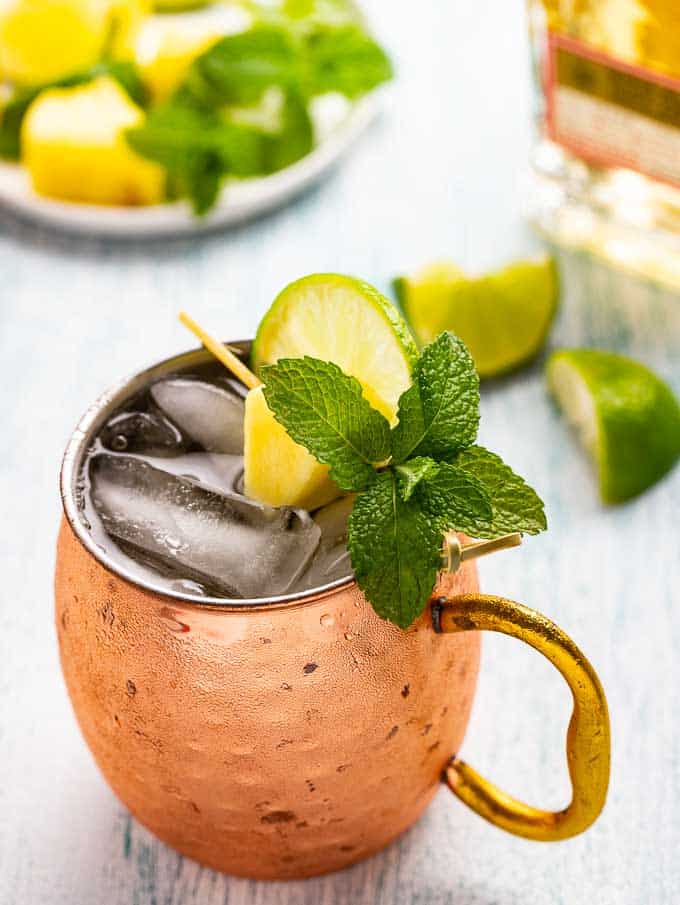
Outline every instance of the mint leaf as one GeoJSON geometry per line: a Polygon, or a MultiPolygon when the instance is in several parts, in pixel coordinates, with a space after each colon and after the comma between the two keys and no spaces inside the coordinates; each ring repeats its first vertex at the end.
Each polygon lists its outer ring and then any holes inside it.
{"type": "Polygon", "coordinates": [[[0,109],[0,157],[12,160],[20,160],[21,152],[21,129],[24,117],[30,105],[39,93],[39,89],[18,89],[0,109]]]}
{"type": "Polygon", "coordinates": [[[214,121],[194,110],[174,107],[168,104],[151,111],[145,122],[125,132],[126,141],[135,152],[163,166],[168,174],[168,195],[172,198],[187,196],[191,201],[195,214],[202,215],[214,205],[219,193],[224,168],[222,155],[217,147],[224,145],[216,138],[214,121]]]}
{"type": "MultiPolygon", "coordinates": [[[[414,373],[414,381],[410,387],[402,393],[399,399],[397,416],[399,421],[392,430],[392,455],[394,463],[399,464],[420,454],[415,451],[426,433],[426,429],[420,392],[417,382],[419,365],[416,365],[414,373]]],[[[430,457],[427,453],[421,454],[430,457]]]]}
{"type": "Polygon", "coordinates": [[[211,113],[169,102],[151,111],[142,125],[126,131],[128,141],[135,151],[161,164],[172,172],[186,173],[195,168],[205,167],[203,162],[197,167],[197,158],[210,157],[221,172],[230,172],[239,176],[249,176],[262,171],[264,164],[266,134],[252,127],[228,122],[211,113]]]}
{"type": "Polygon", "coordinates": [[[186,195],[191,199],[196,213],[204,213],[215,203],[223,177],[230,175],[245,178],[274,172],[294,162],[309,153],[313,146],[313,128],[304,102],[292,93],[283,101],[281,130],[275,134],[255,127],[226,120],[209,111],[172,101],[151,111],[144,123],[126,132],[128,143],[137,153],[162,165],[168,170],[176,195],[186,195]]]}
{"type": "Polygon", "coordinates": [[[107,75],[116,80],[129,96],[134,103],[141,107],[146,107],[149,101],[148,91],[141,75],[136,65],[130,61],[112,60],[102,60],[90,69],[86,74],[88,82],[102,75],[107,75]]]}
{"type": "Polygon", "coordinates": [[[402,464],[394,466],[394,470],[397,476],[398,489],[401,496],[404,501],[408,501],[419,483],[439,468],[438,463],[427,457],[417,457],[402,464]]]}
{"type": "Polygon", "coordinates": [[[290,20],[292,24],[307,27],[320,25],[339,25],[352,23],[361,24],[361,15],[355,3],[350,0],[284,0],[280,4],[282,15],[290,20]]]}
{"type": "Polygon", "coordinates": [[[377,479],[374,465],[390,457],[390,431],[388,421],[368,403],[357,380],[343,373],[337,365],[308,357],[297,359],[280,359],[276,364],[263,367],[264,396],[277,421],[282,424],[292,439],[309,450],[320,463],[330,466],[330,476],[344,491],[363,491],[377,479]]]}
{"type": "Polygon", "coordinates": [[[199,217],[205,215],[215,204],[219,195],[222,176],[222,169],[217,156],[210,154],[196,156],[190,167],[184,173],[169,173],[170,177],[174,176],[173,189],[179,196],[188,196],[191,200],[194,213],[199,217]]]}
{"type": "Polygon", "coordinates": [[[418,485],[417,496],[424,512],[434,526],[438,526],[440,534],[452,530],[459,531],[475,537],[488,537],[491,529],[493,511],[490,495],[482,482],[462,469],[442,462],[418,485]]]}
{"type": "Polygon", "coordinates": [[[400,397],[398,413],[399,422],[394,429],[392,445],[394,462],[400,463],[414,456],[427,456],[437,459],[447,459],[474,442],[479,424],[479,380],[470,354],[462,341],[451,333],[445,332],[423,350],[414,374],[414,384],[400,397]]]}
{"type": "Polygon", "coordinates": [[[167,169],[177,195],[186,195],[191,199],[196,213],[201,215],[211,208],[217,198],[223,176],[227,174],[243,177],[253,176],[266,171],[270,137],[259,130],[251,127],[227,122],[210,112],[170,102],[151,111],[143,124],[126,131],[127,141],[137,153],[162,165],[167,169]]]}
{"type": "Polygon", "coordinates": [[[456,467],[475,477],[485,488],[491,500],[493,511],[493,516],[487,533],[482,535],[490,538],[517,531],[530,534],[537,534],[547,528],[547,522],[542,501],[533,489],[495,454],[479,446],[472,446],[459,454],[455,460],[456,467]]]}
{"type": "Polygon", "coordinates": [[[225,105],[252,104],[259,100],[267,89],[273,87],[298,91],[308,97],[329,92],[339,92],[351,99],[357,98],[391,78],[393,71],[388,57],[379,45],[357,24],[326,25],[319,23],[296,34],[296,29],[272,22],[257,25],[248,31],[224,37],[213,45],[193,62],[185,78],[181,91],[192,96],[193,100],[210,109],[225,105]]]}
{"type": "Polygon", "coordinates": [[[397,488],[397,477],[390,469],[378,474],[374,483],[356,499],[349,521],[348,544],[352,565],[358,584],[379,615],[406,629],[422,612],[433,590],[440,565],[442,539],[439,531],[424,514],[414,498],[404,502],[397,488]]]}
{"type": "Polygon", "coordinates": [[[305,88],[310,95],[332,92],[339,92],[351,99],[357,98],[392,78],[393,70],[388,57],[379,45],[357,25],[348,25],[340,28],[319,28],[306,37],[306,65],[305,88]]]}
{"type": "Polygon", "coordinates": [[[182,87],[185,97],[188,92],[195,101],[208,108],[214,109],[227,104],[252,104],[259,100],[266,89],[275,86],[286,88],[297,85],[299,78],[299,50],[291,36],[284,28],[271,25],[261,25],[244,32],[226,36],[215,43],[192,63],[182,87]]]}
{"type": "Polygon", "coordinates": [[[267,137],[264,142],[264,168],[267,173],[275,172],[294,163],[306,155],[314,148],[314,134],[313,125],[304,100],[298,93],[290,91],[285,99],[282,114],[282,122],[280,131],[276,134],[267,137]]]}

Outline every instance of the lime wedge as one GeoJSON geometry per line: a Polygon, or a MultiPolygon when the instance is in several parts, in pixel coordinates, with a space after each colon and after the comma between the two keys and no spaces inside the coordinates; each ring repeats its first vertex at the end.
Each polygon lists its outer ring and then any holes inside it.
{"type": "Polygon", "coordinates": [[[584,445],[597,464],[601,496],[606,503],[622,502],[637,495],[661,479],[680,457],[680,407],[671,389],[644,365],[619,354],[593,349],[568,349],[554,352],[548,360],[546,371],[550,389],[567,418],[576,428],[584,445]]]}
{"type": "MultiPolygon", "coordinates": [[[[405,323],[392,304],[371,286],[353,278],[334,274],[315,274],[292,283],[278,296],[260,324],[252,349],[252,366],[258,373],[263,365],[275,363],[279,358],[298,358],[306,355],[333,362],[361,383],[367,400],[391,421],[395,420],[399,396],[411,384],[411,372],[418,356],[416,345],[405,323]]],[[[245,491],[249,496],[275,506],[290,505],[313,509],[341,495],[341,491],[328,476],[328,468],[318,463],[306,449],[294,443],[274,418],[259,388],[251,391],[246,398],[244,468],[245,491]]]]}
{"type": "Polygon", "coordinates": [[[389,419],[394,420],[399,396],[410,384],[412,369],[418,357],[416,345],[406,324],[392,303],[371,286],[355,278],[334,274],[314,274],[294,282],[281,292],[263,319],[257,332],[252,351],[252,366],[258,374],[262,365],[274,363],[280,358],[310,356],[335,363],[346,373],[359,379],[368,400],[389,419]]]}
{"type": "Polygon", "coordinates": [[[450,330],[461,338],[472,354],[480,377],[494,377],[510,371],[531,360],[543,346],[557,309],[559,286],[556,264],[550,257],[541,260],[517,262],[495,273],[475,278],[468,277],[452,263],[436,262],[414,276],[398,278],[394,284],[400,303],[420,344],[429,343],[444,330],[450,330]]]}

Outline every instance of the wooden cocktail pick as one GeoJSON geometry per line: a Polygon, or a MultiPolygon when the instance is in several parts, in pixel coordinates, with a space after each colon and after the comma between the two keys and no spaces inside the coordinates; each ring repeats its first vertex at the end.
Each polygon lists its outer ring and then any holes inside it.
{"type": "Polygon", "coordinates": [[[249,389],[254,389],[261,385],[261,381],[228,347],[211,336],[185,312],[180,312],[179,319],[223,365],[249,389]]]}
{"type": "Polygon", "coordinates": [[[522,536],[519,532],[512,533],[490,540],[481,540],[463,544],[455,532],[449,532],[444,535],[444,543],[442,553],[442,571],[449,572],[456,572],[464,562],[494,553],[500,550],[516,547],[522,543],[522,536]]]}

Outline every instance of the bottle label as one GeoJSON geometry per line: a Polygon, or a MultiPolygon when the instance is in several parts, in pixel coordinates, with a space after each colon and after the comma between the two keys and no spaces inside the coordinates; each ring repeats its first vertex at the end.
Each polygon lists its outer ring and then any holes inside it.
{"type": "Polygon", "coordinates": [[[549,137],[578,156],[596,165],[617,168],[629,168],[653,178],[680,187],[680,80],[617,60],[579,41],[550,32],[545,74],[547,107],[546,116],[549,137]]]}

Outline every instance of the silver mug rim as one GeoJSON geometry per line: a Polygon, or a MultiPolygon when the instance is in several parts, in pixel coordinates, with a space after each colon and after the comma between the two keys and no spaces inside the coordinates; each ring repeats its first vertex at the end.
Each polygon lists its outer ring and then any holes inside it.
{"type": "MultiPolygon", "coordinates": [[[[155,586],[152,582],[134,575],[99,546],[83,522],[81,511],[77,503],[76,486],[83,458],[91,442],[109,414],[136,391],[140,390],[156,377],[190,366],[197,366],[214,360],[208,351],[200,347],[164,359],[120,380],[99,396],[87,409],[80,419],[67,444],[60,469],[60,493],[65,517],[75,536],[88,553],[107,570],[131,584],[155,595],[180,601],[191,606],[218,608],[224,610],[258,609],[308,603],[357,583],[351,575],[318,587],[299,592],[260,598],[222,598],[196,595],[155,586]]],[[[252,340],[240,340],[228,343],[248,356],[252,340]]]]}

